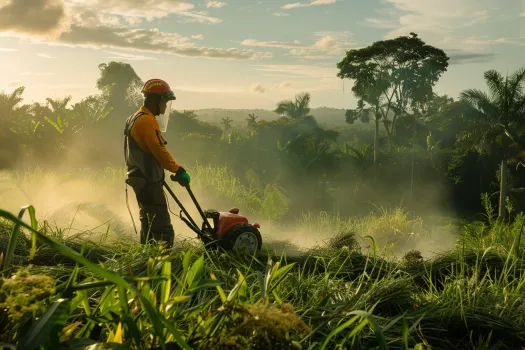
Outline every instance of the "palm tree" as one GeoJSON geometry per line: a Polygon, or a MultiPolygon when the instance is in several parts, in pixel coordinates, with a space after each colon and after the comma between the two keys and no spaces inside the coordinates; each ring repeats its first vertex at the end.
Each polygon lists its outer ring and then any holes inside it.
{"type": "Polygon", "coordinates": [[[290,100],[283,100],[278,103],[276,108],[274,112],[289,119],[293,121],[298,121],[308,116],[310,110],[309,106],[311,95],[307,92],[297,94],[294,101],[290,100]]]}
{"type": "Polygon", "coordinates": [[[246,118],[248,128],[250,129],[254,127],[257,123],[258,116],[256,116],[252,113],[248,114],[248,116],[250,117],[246,118]]]}
{"type": "Polygon", "coordinates": [[[227,117],[225,118],[221,118],[221,123],[220,123],[223,127],[224,131],[226,132],[232,128],[232,124],[233,120],[231,118],[227,117]]]}
{"type": "Polygon", "coordinates": [[[228,132],[232,129],[232,124],[233,120],[231,118],[227,117],[225,118],[221,118],[221,122],[220,123],[223,128],[223,136],[222,136],[225,140],[231,133],[228,132]]]}
{"type": "Polygon", "coordinates": [[[504,78],[498,71],[490,70],[485,72],[484,77],[488,87],[489,93],[474,89],[465,90],[460,97],[474,109],[470,117],[473,126],[462,136],[466,139],[470,140],[479,152],[499,154],[500,164],[499,216],[503,218],[505,210],[505,202],[508,191],[507,179],[508,175],[508,160],[517,153],[512,147],[518,143],[517,135],[525,124],[525,67],[515,72],[512,76],[504,78]]]}

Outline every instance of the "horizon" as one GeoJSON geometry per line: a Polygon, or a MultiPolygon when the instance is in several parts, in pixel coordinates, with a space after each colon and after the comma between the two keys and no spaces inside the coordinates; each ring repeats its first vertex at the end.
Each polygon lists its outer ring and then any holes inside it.
{"type": "Polygon", "coordinates": [[[46,97],[63,98],[70,95],[73,103],[98,92],[96,82],[99,76],[98,64],[114,61],[129,63],[141,79],[160,78],[168,81],[178,98],[173,106],[175,110],[223,109],[255,109],[272,110],[280,100],[293,99],[298,92],[311,93],[311,108],[349,109],[355,106],[356,100],[351,92],[352,82],[337,77],[336,64],[344,57],[346,50],[368,46],[374,42],[415,32],[424,41],[443,50],[451,57],[449,66],[435,87],[435,92],[457,99],[460,92],[470,88],[486,89],[482,73],[490,69],[510,74],[524,64],[519,59],[525,56],[525,36],[523,32],[525,17],[525,1],[513,0],[498,8],[487,0],[444,1],[436,9],[429,0],[375,0],[358,4],[349,0],[247,1],[117,0],[21,0],[0,5],[0,57],[4,79],[0,90],[9,93],[19,86],[25,86],[24,103],[44,102],[46,97]]]}

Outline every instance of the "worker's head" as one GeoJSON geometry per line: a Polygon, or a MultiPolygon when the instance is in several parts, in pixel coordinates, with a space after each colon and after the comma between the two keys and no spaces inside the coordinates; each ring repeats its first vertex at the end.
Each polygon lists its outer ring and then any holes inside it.
{"type": "Polygon", "coordinates": [[[167,128],[168,119],[171,108],[171,101],[176,99],[176,98],[168,83],[160,79],[149,79],[144,85],[142,91],[144,95],[144,106],[156,116],[162,131],[165,132],[167,128]]]}

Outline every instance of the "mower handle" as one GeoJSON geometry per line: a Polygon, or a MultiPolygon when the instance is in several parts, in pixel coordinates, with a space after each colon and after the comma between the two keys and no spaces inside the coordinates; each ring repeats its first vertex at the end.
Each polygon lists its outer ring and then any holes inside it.
{"type": "MultiPolygon", "coordinates": [[[[186,185],[181,187],[185,187],[193,201],[199,212],[203,220],[205,225],[211,230],[209,231],[213,231],[213,229],[207,219],[191,189],[189,184],[186,185]]],[[[167,181],[164,181],[164,185],[167,189],[170,194],[177,203],[186,216],[187,216],[191,223],[196,229],[200,230],[198,226],[182,204],[178,199],[166,182],[167,181]]]]}

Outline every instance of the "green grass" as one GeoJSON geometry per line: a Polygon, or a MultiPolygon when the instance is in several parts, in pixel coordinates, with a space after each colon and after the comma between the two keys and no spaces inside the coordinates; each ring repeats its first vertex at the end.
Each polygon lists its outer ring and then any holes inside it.
{"type": "MultiPolygon", "coordinates": [[[[22,235],[9,243],[17,217],[7,212],[0,212],[5,219],[0,227],[3,239],[3,277],[0,292],[0,305],[8,311],[1,316],[2,342],[16,344],[23,349],[38,348],[37,344],[44,344],[44,348],[57,348],[59,344],[73,348],[98,343],[112,344],[113,348],[286,349],[331,349],[335,348],[390,349],[518,349],[525,341],[524,278],[525,261],[511,249],[506,250],[496,242],[492,249],[481,250],[476,246],[482,238],[470,239],[470,227],[456,248],[443,255],[425,260],[414,251],[400,259],[378,255],[376,249],[363,252],[350,237],[335,239],[295,256],[272,256],[263,252],[256,257],[243,257],[203,250],[203,246],[183,241],[171,251],[124,242],[88,243],[80,239],[65,238],[48,226],[43,227],[33,219],[32,224],[20,224],[37,239],[36,250],[31,258],[32,240],[22,235]]],[[[512,237],[521,217],[509,225],[497,224],[500,236],[512,237]]],[[[382,228],[387,218],[379,217],[376,224],[382,228]]]]}
{"type": "MultiPolygon", "coordinates": [[[[324,235],[324,241],[310,247],[278,253],[265,249],[253,258],[206,250],[195,240],[178,239],[174,249],[140,245],[122,235],[111,236],[109,226],[71,233],[71,224],[64,226],[51,225],[48,220],[39,220],[37,207],[27,207],[17,214],[0,210],[0,248],[1,254],[0,307],[0,342],[25,349],[96,348],[129,349],[440,349],[520,349],[525,343],[525,265],[522,234],[525,216],[521,213],[507,223],[495,220],[487,206],[487,220],[448,227],[429,226],[423,219],[399,209],[376,208],[366,217],[343,218],[331,213],[307,213],[287,225],[272,224],[271,229],[298,232],[304,235],[324,235]],[[446,249],[439,255],[431,255],[432,248],[440,244],[446,249]]],[[[210,199],[221,194],[235,202],[251,193],[234,181],[226,171],[214,178],[212,168],[202,167],[199,171],[201,183],[196,186],[204,196],[208,185],[210,199]]],[[[87,177],[106,189],[116,185],[123,174],[109,168],[101,172],[86,171],[76,177],[69,173],[54,174],[62,181],[87,177]]],[[[44,181],[54,179],[49,173],[28,172],[19,177],[10,172],[11,182],[31,193],[44,181]]],[[[112,207],[92,207],[79,207],[104,221],[111,220],[112,207]]],[[[65,201],[54,216],[69,212],[65,201]]]]}

